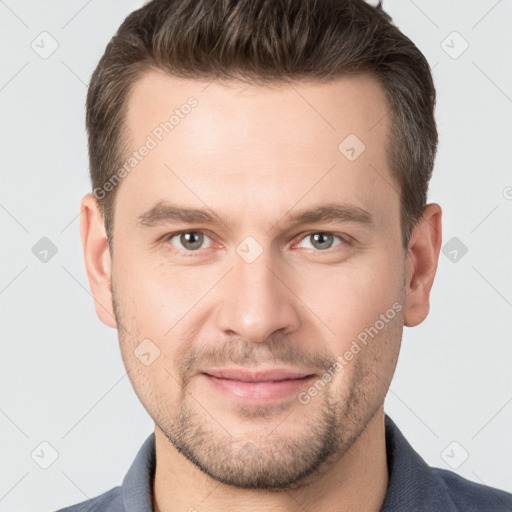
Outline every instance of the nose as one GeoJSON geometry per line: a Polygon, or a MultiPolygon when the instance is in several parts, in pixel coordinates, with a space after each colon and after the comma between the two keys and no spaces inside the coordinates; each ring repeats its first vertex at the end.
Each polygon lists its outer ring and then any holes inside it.
{"type": "Polygon", "coordinates": [[[274,332],[281,331],[281,335],[288,334],[298,329],[301,322],[300,312],[301,302],[293,290],[293,274],[290,267],[283,264],[279,265],[272,257],[270,250],[264,250],[256,260],[249,263],[237,254],[233,255],[234,267],[222,282],[219,298],[219,308],[217,318],[217,328],[221,329],[223,333],[242,337],[249,342],[260,343],[266,341],[274,332]]]}

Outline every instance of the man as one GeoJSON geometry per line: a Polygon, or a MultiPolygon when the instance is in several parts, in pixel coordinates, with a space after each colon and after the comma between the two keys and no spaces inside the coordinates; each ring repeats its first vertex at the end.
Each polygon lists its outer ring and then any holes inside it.
{"type": "Polygon", "coordinates": [[[410,446],[382,406],[399,356],[403,326],[415,327],[426,318],[441,245],[441,207],[426,200],[436,150],[435,91],[429,67],[423,55],[381,9],[359,0],[276,0],[228,1],[154,0],[129,16],[110,42],[92,78],[87,98],[87,122],[93,192],[82,199],[81,231],[86,267],[99,318],[118,332],[122,358],[136,393],[156,425],[120,486],[65,511],[298,511],[511,511],[512,494],[472,482],[448,471],[429,467],[410,446]]]}

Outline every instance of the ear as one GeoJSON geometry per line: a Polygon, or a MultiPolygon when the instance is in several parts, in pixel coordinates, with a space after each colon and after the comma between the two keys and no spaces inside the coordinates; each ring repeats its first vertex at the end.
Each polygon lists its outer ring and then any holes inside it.
{"type": "Polygon", "coordinates": [[[406,266],[406,291],[404,324],[409,327],[413,327],[424,321],[429,311],[429,297],[437,268],[442,239],[442,210],[438,204],[430,203],[424,208],[422,216],[412,231],[410,240],[406,266]]]}
{"type": "Polygon", "coordinates": [[[117,328],[113,307],[111,288],[111,260],[103,218],[96,199],[93,194],[88,193],[82,198],[80,209],[80,233],[84,255],[85,265],[97,315],[103,323],[112,328],[117,328]]]}

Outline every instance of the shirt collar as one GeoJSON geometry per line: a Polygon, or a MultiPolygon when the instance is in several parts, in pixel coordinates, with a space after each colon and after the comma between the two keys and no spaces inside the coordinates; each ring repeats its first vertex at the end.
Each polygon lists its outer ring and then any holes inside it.
{"type": "Polygon", "coordinates": [[[457,512],[457,508],[449,497],[443,482],[438,479],[432,469],[413,448],[390,417],[385,415],[386,444],[388,473],[388,487],[384,502],[380,512],[430,511],[457,512]]]}
{"type": "MultiPolygon", "coordinates": [[[[399,429],[390,417],[385,414],[385,428],[387,459],[389,479],[387,492],[380,512],[392,512],[411,511],[420,512],[424,510],[443,510],[443,512],[457,512],[454,504],[448,497],[442,484],[436,477],[431,469],[407,441],[399,429]]],[[[156,466],[155,445],[155,436],[154,431],[144,442],[122,483],[122,495],[125,512],[153,512],[153,480],[156,466]]]]}
{"type": "Polygon", "coordinates": [[[153,503],[153,481],[156,465],[155,440],[154,431],[145,441],[136,456],[122,483],[122,497],[125,512],[154,512],[153,503]]]}

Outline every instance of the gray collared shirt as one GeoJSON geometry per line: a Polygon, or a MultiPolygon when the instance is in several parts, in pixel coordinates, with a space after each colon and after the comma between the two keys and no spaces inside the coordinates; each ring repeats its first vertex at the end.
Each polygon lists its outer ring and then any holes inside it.
{"type": "MultiPolygon", "coordinates": [[[[387,492],[380,512],[512,512],[512,494],[495,488],[472,482],[448,470],[428,466],[408,442],[399,429],[389,416],[385,415],[385,426],[387,457],[389,480],[387,492]]],[[[156,461],[155,454],[155,438],[153,432],[143,444],[125,477],[122,484],[94,498],[60,510],[57,512],[154,512],[152,501],[152,487],[156,461]]]]}

